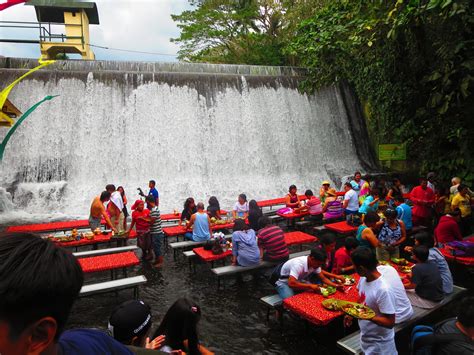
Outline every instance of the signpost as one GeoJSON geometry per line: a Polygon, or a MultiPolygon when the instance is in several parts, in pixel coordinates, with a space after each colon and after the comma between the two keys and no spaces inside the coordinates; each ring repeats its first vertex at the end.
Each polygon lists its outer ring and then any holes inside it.
{"type": "Polygon", "coordinates": [[[379,160],[382,161],[401,161],[406,160],[406,144],[404,143],[402,144],[379,144],[378,148],[378,152],[379,160]]]}

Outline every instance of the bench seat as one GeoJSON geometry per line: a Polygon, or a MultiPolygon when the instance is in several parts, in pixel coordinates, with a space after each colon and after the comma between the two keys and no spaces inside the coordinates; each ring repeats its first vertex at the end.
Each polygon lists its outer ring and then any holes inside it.
{"type": "MultiPolygon", "coordinates": [[[[244,273],[250,271],[258,270],[264,268],[271,267],[276,265],[276,263],[267,261],[262,261],[261,263],[253,266],[244,267],[242,266],[235,266],[231,265],[214,268],[211,269],[211,272],[217,276],[218,280],[218,289],[220,285],[220,278],[224,276],[233,275],[244,273]]],[[[289,256],[290,259],[301,256],[306,256],[310,254],[310,250],[305,250],[307,251],[303,251],[291,254],[289,256]]]]}
{"type": "Polygon", "coordinates": [[[130,246],[111,248],[101,249],[88,251],[78,252],[73,253],[73,255],[77,258],[85,257],[98,256],[103,255],[120,253],[124,252],[137,250],[139,248],[135,245],[130,245],[130,246]]]}
{"type": "MultiPolygon", "coordinates": [[[[394,326],[395,333],[396,333],[408,327],[449,303],[466,292],[465,288],[454,286],[453,292],[444,299],[440,304],[435,307],[431,309],[424,309],[417,307],[413,306],[414,313],[412,318],[405,322],[398,324],[394,326]]],[[[362,352],[360,344],[360,331],[357,331],[341,339],[337,343],[338,347],[351,354],[361,354],[362,352]]]]}
{"type": "Polygon", "coordinates": [[[137,299],[138,297],[138,286],[146,283],[147,281],[146,277],[142,275],[130,277],[88,285],[84,285],[81,289],[79,297],[84,297],[93,295],[121,290],[125,289],[134,288],[134,298],[137,299]]]}

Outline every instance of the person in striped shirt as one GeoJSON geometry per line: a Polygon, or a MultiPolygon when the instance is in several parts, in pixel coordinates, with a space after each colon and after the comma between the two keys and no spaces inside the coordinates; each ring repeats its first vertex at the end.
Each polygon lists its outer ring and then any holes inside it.
{"type": "Polygon", "coordinates": [[[158,268],[162,267],[164,258],[162,252],[161,248],[164,237],[160,212],[153,195],[146,196],[146,201],[150,210],[149,216],[151,220],[150,231],[155,257],[155,261],[154,266],[158,268]]]}
{"type": "Polygon", "coordinates": [[[289,256],[289,251],[285,241],[284,234],[281,228],[275,225],[271,225],[271,220],[266,216],[264,216],[259,219],[259,223],[261,227],[258,233],[258,243],[260,250],[260,256],[263,260],[268,261],[280,263],[288,260],[289,256]]]}

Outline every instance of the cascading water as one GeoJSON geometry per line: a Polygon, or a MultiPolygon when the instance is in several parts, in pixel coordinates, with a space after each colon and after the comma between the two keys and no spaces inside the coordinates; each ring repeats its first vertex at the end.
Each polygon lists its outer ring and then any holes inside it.
{"type": "MultiPolygon", "coordinates": [[[[308,96],[296,90],[303,71],[293,68],[211,65],[64,61],[32,75],[18,84],[10,96],[11,101],[23,111],[47,95],[60,94],[53,101],[43,104],[19,127],[6,149],[1,167],[0,196],[0,224],[17,223],[20,210],[22,220],[33,220],[87,216],[91,199],[102,191],[107,183],[123,185],[130,201],[135,199],[137,187],[145,188],[149,179],[156,179],[162,212],[180,209],[185,198],[192,195],[199,201],[206,201],[212,195],[217,196],[223,208],[229,208],[241,192],[254,199],[281,197],[293,182],[302,190],[308,188],[316,190],[323,179],[335,179],[361,168],[376,166],[371,158],[360,159],[354,144],[366,145],[367,136],[355,136],[351,114],[340,88],[331,87],[308,96]],[[5,188],[10,191],[12,199],[2,192],[5,188]]],[[[0,84],[2,88],[35,63],[31,60],[9,59],[0,59],[0,84]]]]}

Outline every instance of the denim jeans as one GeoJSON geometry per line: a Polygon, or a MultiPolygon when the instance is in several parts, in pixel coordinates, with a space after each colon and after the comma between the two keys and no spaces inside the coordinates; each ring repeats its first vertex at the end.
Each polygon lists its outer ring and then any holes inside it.
{"type": "Polygon", "coordinates": [[[187,232],[184,234],[184,238],[187,240],[193,241],[193,234],[191,232],[187,232]]]}
{"type": "Polygon", "coordinates": [[[290,297],[294,295],[294,291],[289,287],[287,283],[282,283],[284,284],[278,284],[276,285],[276,289],[279,295],[282,299],[285,299],[290,297]]]}
{"type": "Polygon", "coordinates": [[[153,245],[153,249],[156,257],[162,256],[161,248],[164,237],[164,234],[162,233],[157,233],[155,234],[151,234],[152,241],[153,245]]]}

